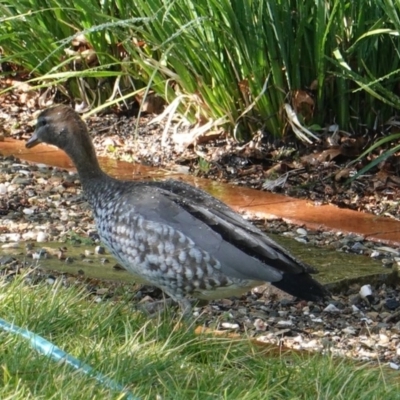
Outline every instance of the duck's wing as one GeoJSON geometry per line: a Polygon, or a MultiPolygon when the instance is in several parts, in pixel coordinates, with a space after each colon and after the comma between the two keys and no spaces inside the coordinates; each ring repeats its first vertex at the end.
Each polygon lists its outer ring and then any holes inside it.
{"type": "Polygon", "coordinates": [[[327,296],[327,291],[316,281],[308,273],[316,271],[295,258],[286,250],[271,239],[260,230],[231,209],[223,203],[199,189],[179,181],[165,181],[150,184],[137,186],[135,190],[135,210],[146,219],[170,226],[188,237],[200,248],[206,251],[221,262],[221,269],[226,275],[243,279],[251,279],[271,282],[276,286],[294,295],[313,300],[327,296]]]}

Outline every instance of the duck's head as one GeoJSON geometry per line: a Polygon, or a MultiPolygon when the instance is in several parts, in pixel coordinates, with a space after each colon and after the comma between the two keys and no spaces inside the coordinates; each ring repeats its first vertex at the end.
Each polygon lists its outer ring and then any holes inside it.
{"type": "Polygon", "coordinates": [[[85,124],[78,115],[74,110],[67,106],[63,105],[57,105],[57,106],[44,110],[38,117],[35,131],[33,135],[26,143],[26,148],[31,148],[40,143],[45,143],[54,145],[68,153],[71,148],[87,147],[89,141],[91,147],[90,138],[85,124]]]}
{"type": "Polygon", "coordinates": [[[66,152],[75,165],[81,178],[82,182],[95,177],[99,177],[104,175],[99,166],[94,147],[88,132],[86,125],[75,111],[69,107],[64,105],[58,105],[41,112],[38,117],[35,131],[32,136],[26,143],[26,148],[31,148],[40,143],[44,143],[56,146],[66,152]]]}

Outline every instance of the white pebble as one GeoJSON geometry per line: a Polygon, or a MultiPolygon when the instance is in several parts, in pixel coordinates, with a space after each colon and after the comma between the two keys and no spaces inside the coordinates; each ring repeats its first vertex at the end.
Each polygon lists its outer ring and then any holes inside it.
{"type": "Polygon", "coordinates": [[[24,207],[23,212],[25,215],[30,215],[34,214],[34,210],[30,208],[25,208],[24,207]]]}
{"type": "Polygon", "coordinates": [[[268,325],[265,321],[259,318],[258,318],[254,321],[254,325],[257,331],[265,331],[267,329],[268,325]]]}
{"type": "Polygon", "coordinates": [[[37,236],[37,234],[36,233],[32,231],[27,231],[29,232],[26,232],[22,234],[22,238],[25,240],[36,240],[37,236]]]}
{"type": "Polygon", "coordinates": [[[380,256],[380,252],[379,252],[375,250],[374,249],[371,253],[370,257],[372,258],[376,258],[380,256]]]}
{"type": "Polygon", "coordinates": [[[18,185],[13,184],[9,184],[11,185],[8,185],[7,190],[7,192],[11,193],[12,192],[18,189],[18,185]]]}
{"type": "Polygon", "coordinates": [[[17,242],[21,239],[21,235],[17,233],[11,233],[7,234],[1,235],[1,241],[4,241],[17,242]]]}
{"type": "Polygon", "coordinates": [[[359,293],[362,298],[364,299],[371,295],[372,295],[372,290],[371,285],[367,284],[368,285],[363,285],[360,289],[359,293]]]}
{"type": "Polygon", "coordinates": [[[347,334],[354,335],[356,334],[356,329],[353,327],[349,326],[347,327],[343,329],[342,328],[342,332],[347,334]]]}
{"type": "Polygon", "coordinates": [[[320,318],[315,318],[314,316],[314,318],[310,316],[312,321],[312,322],[317,323],[323,323],[323,320],[320,318]]]}
{"type": "Polygon", "coordinates": [[[391,362],[390,361],[389,366],[390,368],[395,370],[399,370],[400,366],[398,364],[391,362]]]}
{"type": "Polygon", "coordinates": [[[6,249],[14,249],[19,247],[19,242],[15,242],[11,243],[8,243],[1,246],[1,248],[6,249]]]}
{"type": "Polygon", "coordinates": [[[307,236],[308,232],[303,228],[298,228],[296,231],[296,233],[300,235],[301,236],[307,236]]]}
{"type": "Polygon", "coordinates": [[[381,247],[377,247],[376,249],[382,251],[397,255],[399,255],[399,252],[396,250],[390,247],[384,246],[379,246],[381,247]]]}
{"type": "Polygon", "coordinates": [[[222,324],[221,322],[221,327],[225,329],[239,329],[239,324],[235,323],[223,322],[222,324]]]}
{"type": "Polygon", "coordinates": [[[4,183],[0,183],[0,195],[1,193],[3,195],[7,193],[7,187],[4,183]]]}
{"type": "Polygon", "coordinates": [[[288,311],[279,310],[278,313],[280,317],[286,317],[288,315],[288,311]]]}
{"type": "Polygon", "coordinates": [[[283,327],[288,327],[293,325],[293,322],[290,320],[282,320],[277,322],[277,325],[283,327]]]}
{"type": "Polygon", "coordinates": [[[379,344],[384,344],[389,343],[389,337],[387,335],[383,334],[379,334],[379,344]]]}
{"type": "Polygon", "coordinates": [[[38,242],[46,242],[48,237],[48,234],[44,232],[40,231],[41,232],[38,232],[36,240],[38,242]]]}
{"type": "Polygon", "coordinates": [[[95,249],[95,254],[105,254],[105,248],[102,246],[96,246],[95,249]]]}
{"type": "Polygon", "coordinates": [[[339,312],[341,311],[335,306],[336,305],[331,304],[330,304],[326,307],[325,307],[323,311],[326,312],[332,313],[339,312]]]}

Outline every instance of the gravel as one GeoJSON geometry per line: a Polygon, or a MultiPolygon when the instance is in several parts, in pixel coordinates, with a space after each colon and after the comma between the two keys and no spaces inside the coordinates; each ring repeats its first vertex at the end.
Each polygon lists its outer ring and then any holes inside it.
{"type": "MultiPolygon", "coordinates": [[[[268,285],[256,288],[240,299],[224,299],[194,308],[193,315],[202,326],[224,331],[241,333],[245,332],[258,340],[298,350],[308,350],[349,357],[359,360],[384,363],[396,371],[400,365],[400,306],[399,285],[351,283],[348,287],[333,291],[332,299],[321,304],[296,300],[268,285]]],[[[73,285],[84,286],[96,302],[130,300],[134,304],[163,299],[162,293],[157,289],[119,282],[108,282],[88,278],[81,274],[75,276],[34,267],[35,261],[47,256],[41,245],[48,241],[63,242],[73,234],[86,237],[96,245],[83,250],[86,257],[94,253],[107,256],[106,250],[99,244],[91,214],[83,195],[77,174],[41,165],[32,165],[11,157],[0,157],[0,247],[4,250],[20,248],[24,244],[24,251],[32,256],[21,262],[0,250],[0,278],[11,281],[15,276],[23,274],[26,283],[32,285],[42,281],[49,285],[61,284],[66,287],[73,285]]],[[[381,260],[383,269],[400,263],[400,249],[368,241],[360,235],[307,230],[303,227],[289,225],[281,221],[268,221],[268,231],[293,238],[306,246],[328,246],[342,252],[359,254],[381,260]]],[[[61,247],[58,251],[60,262],[66,262],[64,251],[61,247]]],[[[265,221],[254,221],[264,227],[265,221]]],[[[104,263],[109,262],[108,257],[103,257],[104,263]]]]}

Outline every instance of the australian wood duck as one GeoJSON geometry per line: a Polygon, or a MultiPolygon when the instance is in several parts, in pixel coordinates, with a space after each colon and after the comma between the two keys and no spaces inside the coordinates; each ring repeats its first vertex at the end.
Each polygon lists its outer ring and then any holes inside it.
{"type": "Polygon", "coordinates": [[[101,170],[86,126],[77,113],[67,106],[59,105],[42,112],[38,118],[35,132],[25,145],[30,148],[41,142],[54,145],[66,152],[76,166],[86,197],[92,209],[100,238],[122,265],[139,281],[157,286],[180,304],[185,312],[190,310],[187,296],[205,299],[217,299],[241,294],[262,283],[267,282],[297,297],[316,301],[328,295],[326,289],[309,275],[315,270],[296,259],[286,250],[223,203],[205,192],[190,185],[177,180],[132,182],[114,179],[101,170]]]}

